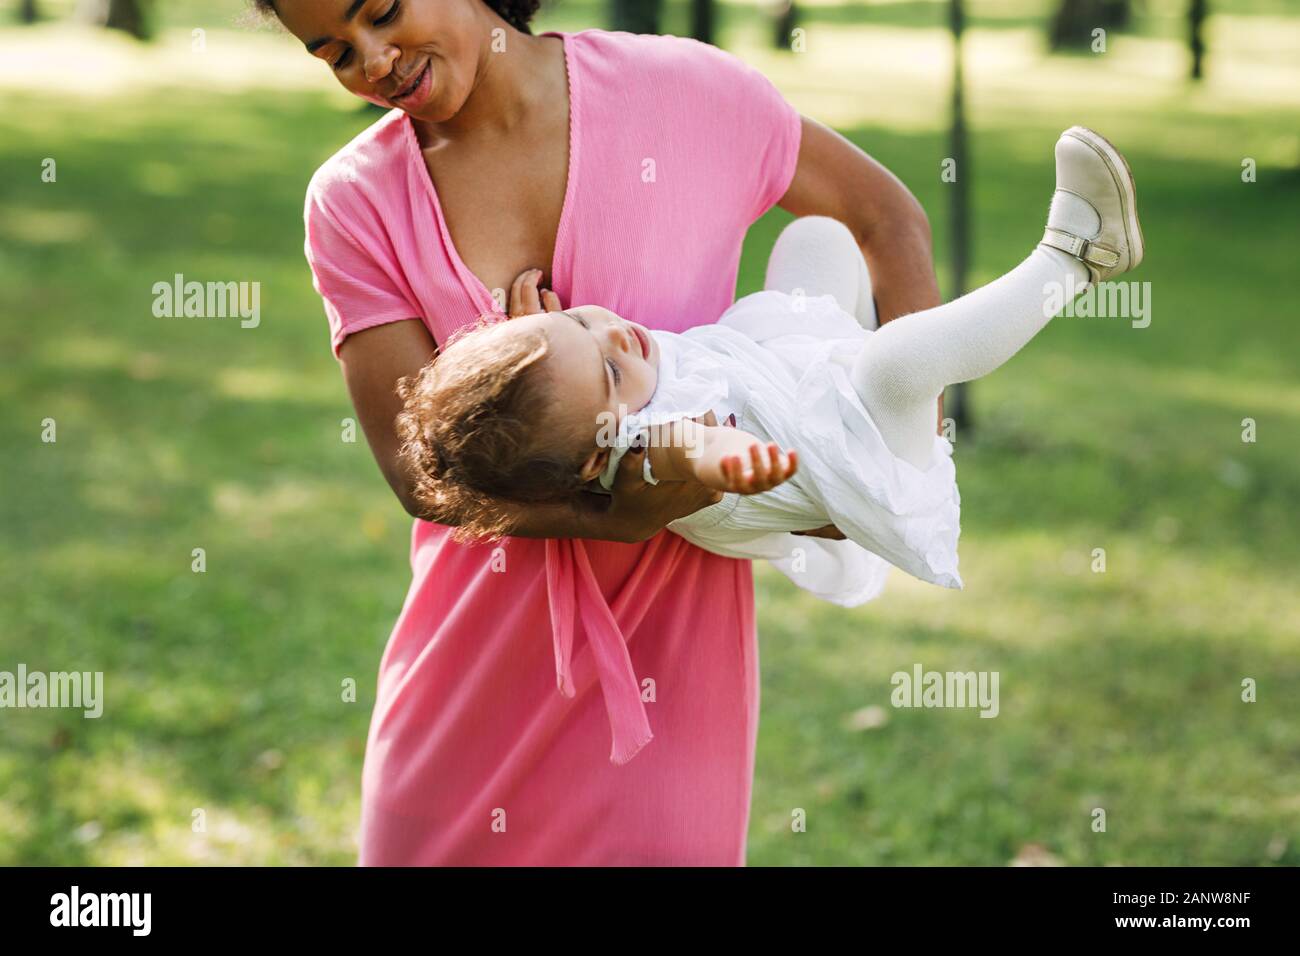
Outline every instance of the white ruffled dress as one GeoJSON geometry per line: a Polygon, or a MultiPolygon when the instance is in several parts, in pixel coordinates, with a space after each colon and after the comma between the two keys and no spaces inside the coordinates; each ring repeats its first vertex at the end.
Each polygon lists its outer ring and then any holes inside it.
{"type": "MultiPolygon", "coordinates": [[[[680,334],[653,330],[661,354],[656,391],[645,408],[623,417],[602,483],[608,489],[625,450],[647,442],[652,427],[713,411],[719,424],[733,419],[737,427],[799,453],[800,467],[791,480],[759,495],[726,494],[720,502],[670,524],[669,529],[708,551],[731,557],[768,560],[796,584],[823,599],[844,606],[860,605],[881,593],[891,565],[932,584],[962,588],[957,568],[960,502],[950,442],[936,434],[931,467],[923,472],[890,452],[850,382],[848,371],[871,331],[864,329],[829,296],[807,297],[766,290],[738,300],[714,325],[699,326],[680,334]],[[787,533],[835,524],[849,540],[836,541],[787,533]]],[[[646,456],[646,478],[653,480],[646,456]]]]}

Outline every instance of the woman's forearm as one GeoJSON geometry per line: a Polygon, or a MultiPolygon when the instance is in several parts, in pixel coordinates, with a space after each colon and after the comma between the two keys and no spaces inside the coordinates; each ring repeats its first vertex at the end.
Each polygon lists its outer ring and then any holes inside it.
{"type": "MultiPolygon", "coordinates": [[[[501,513],[509,518],[508,536],[537,539],[554,538],[580,538],[596,540],[627,541],[637,540],[629,529],[623,528],[598,502],[589,504],[547,503],[523,505],[501,502],[501,513]]],[[[402,501],[414,517],[452,527],[458,526],[461,522],[456,514],[438,512],[424,507],[410,499],[402,501]]]]}
{"type": "Polygon", "coordinates": [[[872,278],[872,287],[879,321],[882,325],[899,317],[934,307],[942,302],[933,266],[929,222],[912,218],[900,210],[898,218],[889,224],[875,224],[867,235],[856,234],[872,278]]]}
{"type": "Polygon", "coordinates": [[[594,505],[560,503],[556,504],[540,504],[514,508],[511,512],[512,536],[528,538],[578,538],[598,540],[626,541],[634,540],[611,520],[607,511],[600,510],[594,505]]]}
{"type": "MultiPolygon", "coordinates": [[[[403,406],[395,388],[399,379],[415,374],[436,352],[436,345],[420,320],[414,319],[374,327],[348,336],[340,351],[341,366],[362,428],[380,470],[402,507],[414,517],[450,526],[461,524],[457,515],[438,511],[417,496],[418,476],[409,471],[400,454],[400,441],[392,424],[403,406]]],[[[574,507],[567,504],[520,506],[502,502],[502,510],[512,515],[513,535],[532,538],[584,538],[623,541],[637,539],[638,530],[623,528],[624,522],[606,513],[601,501],[589,507],[574,507]]]]}
{"type": "MultiPolygon", "coordinates": [[[[875,234],[857,238],[871,275],[878,320],[882,325],[896,318],[931,308],[942,303],[932,260],[932,240],[928,222],[922,211],[918,217],[903,207],[889,225],[877,225],[875,234]]],[[[942,392],[937,398],[937,430],[942,431],[944,414],[942,392]]]]}

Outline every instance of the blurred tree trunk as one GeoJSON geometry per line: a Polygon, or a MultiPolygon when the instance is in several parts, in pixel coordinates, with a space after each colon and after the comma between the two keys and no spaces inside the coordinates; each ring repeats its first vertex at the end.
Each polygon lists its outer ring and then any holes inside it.
{"type": "Polygon", "coordinates": [[[1203,78],[1203,61],[1205,50],[1203,38],[1203,28],[1208,12],[1208,0],[1190,0],[1189,13],[1189,40],[1192,59],[1191,77],[1194,81],[1203,78]]]}
{"type": "Polygon", "coordinates": [[[1130,0],[1061,0],[1049,29],[1050,46],[1054,49],[1089,46],[1093,41],[1093,31],[1098,28],[1107,30],[1124,28],[1130,22],[1130,0]]]}
{"type": "Polygon", "coordinates": [[[36,22],[39,16],[37,8],[36,0],[21,0],[19,8],[19,21],[24,24],[31,24],[36,22]]]}
{"type": "Polygon", "coordinates": [[[147,0],[80,0],[76,7],[74,16],[79,20],[111,29],[121,30],[138,39],[148,39],[147,0]]]}
{"type": "MultiPolygon", "coordinates": [[[[949,184],[950,256],[951,287],[949,301],[965,294],[970,253],[969,234],[969,185],[971,172],[968,159],[964,98],[964,79],[962,65],[962,35],[964,27],[963,0],[949,0],[949,24],[953,40],[954,58],[952,78],[949,154],[956,172],[955,180],[949,184]]],[[[969,383],[959,383],[946,390],[943,413],[954,422],[956,429],[966,433],[973,425],[970,403],[969,383]]]]}
{"type": "Polygon", "coordinates": [[[715,0],[692,0],[691,13],[691,34],[694,39],[710,44],[714,43],[715,23],[715,0]]]}
{"type": "Polygon", "coordinates": [[[613,0],[610,12],[612,30],[648,34],[660,33],[661,0],[613,0]]]}
{"type": "Polygon", "coordinates": [[[116,29],[121,30],[138,39],[146,39],[145,18],[141,0],[109,0],[105,26],[110,29],[116,29]]]}
{"type": "Polygon", "coordinates": [[[793,32],[797,24],[798,15],[793,0],[780,0],[775,9],[773,24],[774,31],[773,35],[774,47],[779,50],[791,50],[793,40],[793,32]]]}

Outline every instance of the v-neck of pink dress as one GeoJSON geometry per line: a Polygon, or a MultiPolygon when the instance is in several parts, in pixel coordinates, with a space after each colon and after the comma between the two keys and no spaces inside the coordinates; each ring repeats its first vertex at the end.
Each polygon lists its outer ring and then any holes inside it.
{"type": "MultiPolygon", "coordinates": [[[[411,585],[381,662],[364,766],[360,860],[363,864],[736,865],[744,861],[760,694],[750,564],[709,554],[666,531],[641,544],[569,539],[456,544],[444,526],[416,520],[411,533],[411,585]]],[[[594,31],[560,35],[564,44],[570,96],[570,164],[552,271],[554,289],[567,305],[598,303],[652,328],[676,331],[715,321],[733,301],[741,246],[747,228],[783,195],[794,174],[800,138],[800,117],[761,74],[725,52],[689,39],[594,31]]],[[[455,250],[409,119],[396,110],[369,127],[322,166],[308,186],[305,251],[328,318],[335,353],[348,335],[387,322],[419,318],[438,342],[497,305],[455,250]]]]}

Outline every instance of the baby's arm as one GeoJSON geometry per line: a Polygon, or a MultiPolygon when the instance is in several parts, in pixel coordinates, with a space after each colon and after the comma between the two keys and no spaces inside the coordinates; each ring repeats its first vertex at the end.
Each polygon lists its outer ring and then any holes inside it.
{"type": "Polygon", "coordinates": [[[764,444],[760,439],[737,428],[710,426],[687,420],[674,422],[659,429],[659,434],[652,437],[648,451],[651,469],[656,479],[673,481],[694,480],[715,490],[745,494],[757,494],[779,486],[797,471],[797,452],[784,452],[774,443],[764,444]]]}

